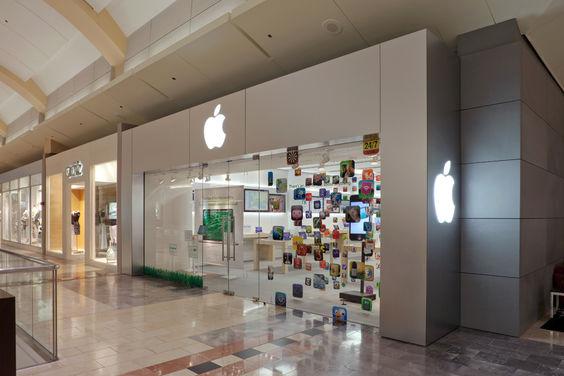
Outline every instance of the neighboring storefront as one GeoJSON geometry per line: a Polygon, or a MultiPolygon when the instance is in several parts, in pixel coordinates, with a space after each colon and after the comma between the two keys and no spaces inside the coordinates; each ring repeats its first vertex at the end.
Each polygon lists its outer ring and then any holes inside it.
{"type": "Polygon", "coordinates": [[[458,283],[459,228],[457,222],[459,153],[456,60],[432,35],[424,31],[371,47],[217,99],[120,133],[121,198],[123,271],[164,275],[168,272],[202,276],[204,285],[213,290],[326,315],[347,313],[350,320],[380,327],[385,336],[421,344],[429,343],[458,325],[457,303],[443,313],[434,309],[459,294],[458,283]],[[433,181],[447,184],[433,193],[433,181]]]}
{"type": "Polygon", "coordinates": [[[42,178],[41,171],[42,167],[41,160],[0,175],[0,221],[1,243],[5,246],[9,246],[41,252],[42,246],[42,178]]]}
{"type": "Polygon", "coordinates": [[[74,260],[81,260],[90,265],[107,268],[112,271],[117,271],[118,260],[117,233],[117,135],[112,135],[48,157],[46,161],[46,218],[47,222],[46,247],[47,254],[74,260]]]}

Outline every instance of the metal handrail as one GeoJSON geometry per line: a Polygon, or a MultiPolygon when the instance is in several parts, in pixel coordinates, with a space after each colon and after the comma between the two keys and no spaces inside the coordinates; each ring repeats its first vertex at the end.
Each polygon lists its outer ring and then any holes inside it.
{"type": "MultiPolygon", "coordinates": [[[[31,262],[37,263],[42,265],[42,267],[35,267],[38,268],[42,268],[43,270],[48,269],[52,270],[60,268],[59,267],[59,265],[51,263],[42,259],[30,256],[18,254],[18,253],[1,248],[0,247],[0,252],[2,253],[6,253],[31,262]]],[[[28,267],[31,268],[33,267],[28,267]]]]}

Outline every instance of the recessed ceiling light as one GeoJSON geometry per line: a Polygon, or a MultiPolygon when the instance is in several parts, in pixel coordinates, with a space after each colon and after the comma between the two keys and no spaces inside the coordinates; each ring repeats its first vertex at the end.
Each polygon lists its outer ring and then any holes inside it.
{"type": "Polygon", "coordinates": [[[171,77],[172,80],[176,80],[176,77],[171,77]]]}
{"type": "Polygon", "coordinates": [[[267,34],[268,38],[272,38],[273,37],[272,34],[268,34],[268,36],[267,34]]]}
{"type": "Polygon", "coordinates": [[[120,105],[119,108],[122,109],[125,107],[122,105],[120,105]]]}
{"type": "Polygon", "coordinates": [[[322,29],[328,33],[331,34],[336,35],[340,34],[343,30],[343,28],[341,24],[338,20],[332,19],[328,19],[322,22],[322,29]]]}

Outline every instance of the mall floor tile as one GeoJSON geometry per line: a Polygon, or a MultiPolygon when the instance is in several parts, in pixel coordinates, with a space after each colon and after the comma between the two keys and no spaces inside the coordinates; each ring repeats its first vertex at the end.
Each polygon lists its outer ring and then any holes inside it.
{"type": "Polygon", "coordinates": [[[510,337],[467,329],[458,329],[428,347],[421,347],[382,338],[377,328],[353,323],[334,326],[329,318],[305,312],[260,304],[248,300],[203,290],[181,288],[170,283],[152,279],[122,276],[103,276],[93,279],[63,281],[59,282],[59,361],[19,371],[19,375],[71,376],[118,375],[138,376],[191,375],[372,375],[529,375],[533,374],[564,375],[564,347],[557,344],[510,337]]]}

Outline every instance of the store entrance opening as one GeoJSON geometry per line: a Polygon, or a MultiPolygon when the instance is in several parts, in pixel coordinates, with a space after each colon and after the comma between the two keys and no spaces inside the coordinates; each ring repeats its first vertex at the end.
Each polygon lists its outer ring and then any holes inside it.
{"type": "Polygon", "coordinates": [[[73,255],[85,254],[84,220],[85,206],[85,184],[82,182],[76,182],[71,185],[71,216],[70,220],[71,228],[71,250],[73,255]]]}
{"type": "Polygon", "coordinates": [[[379,325],[380,235],[380,162],[378,156],[365,156],[361,141],[299,149],[298,162],[289,165],[287,151],[271,152],[225,162],[205,164],[175,171],[148,173],[145,178],[145,267],[201,275],[207,289],[330,316],[334,307],[346,309],[349,320],[375,326],[379,325]]]}

